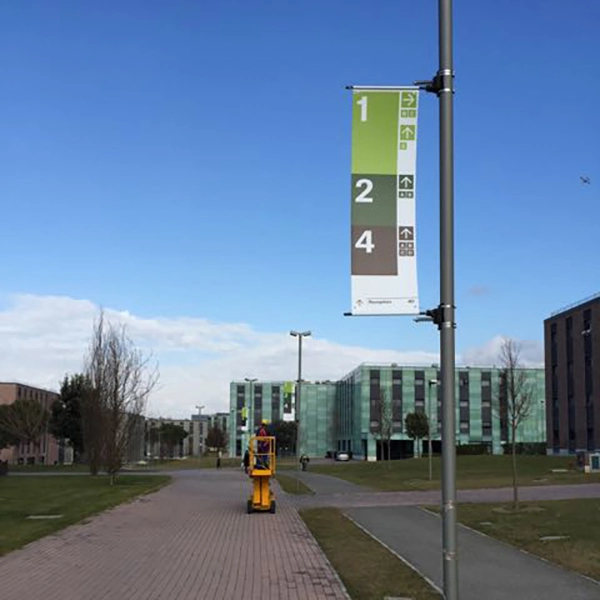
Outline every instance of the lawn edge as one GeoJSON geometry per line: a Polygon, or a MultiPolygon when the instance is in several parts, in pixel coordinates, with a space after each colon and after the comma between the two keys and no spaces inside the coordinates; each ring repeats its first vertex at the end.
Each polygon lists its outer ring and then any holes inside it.
{"type": "Polygon", "coordinates": [[[340,511],[344,517],[350,521],[357,527],[382,546],[407,566],[432,587],[443,599],[443,591],[439,586],[423,573],[415,566],[372,533],[345,512],[340,511]]]}
{"type": "MultiPolygon", "coordinates": [[[[481,536],[497,542],[511,548],[515,549],[524,554],[552,566],[559,568],[565,572],[579,576],[599,586],[600,586],[600,581],[578,571],[573,570],[539,555],[500,539],[485,533],[467,525],[457,520],[458,525],[463,528],[481,536]]],[[[420,510],[441,519],[441,514],[435,512],[430,510],[424,506],[417,506],[420,510]]],[[[507,504],[502,502],[494,504],[507,504]]]]}
{"type": "Polygon", "coordinates": [[[169,475],[157,475],[168,478],[166,481],[160,482],[151,488],[123,501],[106,508],[95,511],[83,516],[80,520],[66,524],[64,526],[54,530],[23,545],[12,549],[4,553],[0,553],[0,560],[14,552],[20,551],[31,545],[51,536],[61,533],[72,527],[90,524],[93,519],[101,515],[124,505],[130,504],[142,497],[157,492],[164,487],[172,483],[173,478],[169,475]]]}
{"type": "Polygon", "coordinates": [[[316,492],[307,484],[300,479],[292,475],[285,473],[280,474],[275,474],[274,478],[282,493],[292,497],[299,497],[303,496],[310,497],[316,495],[316,492]],[[299,481],[300,485],[304,486],[308,491],[304,493],[289,492],[285,490],[281,484],[278,479],[279,475],[295,482],[297,480],[299,481]]]}
{"type": "MultiPolygon", "coordinates": [[[[319,549],[322,556],[331,569],[343,592],[347,600],[353,600],[347,589],[341,577],[329,559],[325,551],[322,547],[319,542],[315,537],[302,516],[301,510],[294,508],[303,525],[306,530],[319,549]]],[[[301,509],[304,510],[311,510],[309,509],[301,509]]]]}

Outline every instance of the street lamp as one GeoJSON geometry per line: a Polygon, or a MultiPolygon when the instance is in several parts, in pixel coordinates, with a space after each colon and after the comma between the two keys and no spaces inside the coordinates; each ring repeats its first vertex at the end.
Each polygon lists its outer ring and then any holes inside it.
{"type": "Polygon", "coordinates": [[[250,416],[251,414],[253,419],[254,407],[254,401],[253,388],[254,384],[257,380],[257,378],[247,378],[246,376],[245,381],[249,383],[249,394],[250,398],[249,403],[250,408],[249,411],[250,414],[247,415],[246,432],[246,440],[244,445],[243,443],[243,447],[244,453],[249,443],[250,435],[248,431],[252,431],[253,427],[250,427],[250,416]]]}
{"type": "Polygon", "coordinates": [[[311,331],[299,331],[291,330],[290,335],[298,338],[299,345],[298,348],[298,376],[296,392],[296,456],[298,467],[300,469],[300,448],[301,438],[300,409],[301,393],[302,371],[302,338],[311,336],[311,331]]]}
{"type": "MultiPolygon", "coordinates": [[[[202,414],[202,411],[205,407],[205,405],[195,405],[195,408],[198,409],[198,450],[201,457],[203,453],[203,435],[202,422],[200,418],[202,414]]],[[[194,452],[193,445],[192,448],[192,456],[194,452]]],[[[193,423],[192,425],[192,435],[193,433],[193,423]]]]}
{"type": "Polygon", "coordinates": [[[436,379],[432,379],[428,381],[428,407],[427,411],[428,425],[428,449],[429,471],[429,479],[431,482],[432,478],[432,432],[431,434],[432,426],[431,397],[431,390],[432,386],[437,386],[440,382],[436,379]]]}

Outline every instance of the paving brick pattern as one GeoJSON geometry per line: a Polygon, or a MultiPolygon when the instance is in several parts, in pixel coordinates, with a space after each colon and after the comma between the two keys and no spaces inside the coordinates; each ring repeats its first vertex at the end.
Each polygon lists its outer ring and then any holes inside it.
{"type": "Polygon", "coordinates": [[[340,581],[288,498],[283,494],[278,494],[277,514],[245,514],[245,503],[250,490],[249,480],[241,473],[231,470],[213,471],[177,472],[173,484],[156,493],[118,507],[83,524],[73,526],[31,544],[0,559],[0,599],[5,600],[153,600],[165,599],[190,600],[281,600],[348,599],[340,581]]]}

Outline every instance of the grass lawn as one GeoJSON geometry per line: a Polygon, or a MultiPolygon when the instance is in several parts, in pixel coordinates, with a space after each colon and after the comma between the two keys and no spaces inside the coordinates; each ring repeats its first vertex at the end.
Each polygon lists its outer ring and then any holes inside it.
{"type": "Polygon", "coordinates": [[[89,472],[89,466],[81,464],[73,464],[71,465],[9,465],[9,472],[26,472],[30,473],[45,472],[64,472],[68,473],[75,472],[89,472]]]}
{"type": "MultiPolygon", "coordinates": [[[[428,458],[424,457],[419,459],[371,462],[361,461],[342,463],[311,465],[311,471],[335,476],[357,484],[383,491],[440,489],[441,458],[437,457],[433,458],[433,481],[428,481],[428,458]]],[[[517,467],[519,485],[578,484],[592,482],[600,483],[600,474],[585,474],[571,469],[573,458],[523,455],[518,457],[517,467]],[[570,469],[567,473],[552,473],[551,469],[570,469]]],[[[457,488],[464,489],[509,487],[512,485],[511,456],[457,456],[457,488]]]]}
{"type": "MultiPolygon", "coordinates": [[[[122,471],[165,471],[212,468],[216,468],[216,457],[210,456],[199,458],[188,458],[184,460],[165,459],[148,461],[146,465],[132,464],[124,465],[122,471]]],[[[9,471],[34,473],[41,472],[89,472],[89,466],[80,464],[72,465],[9,465],[9,471]]],[[[241,459],[235,458],[221,458],[221,468],[228,468],[233,467],[240,468],[241,459]]]]}
{"type": "Polygon", "coordinates": [[[518,512],[512,511],[510,504],[458,504],[458,518],[461,523],[547,559],[566,568],[582,573],[600,581],[600,499],[580,499],[575,500],[532,502],[521,503],[518,512]],[[538,538],[547,536],[568,536],[568,539],[543,541],[538,538]]]}
{"type": "Polygon", "coordinates": [[[0,556],[60,529],[140,495],[159,489],[170,481],[169,476],[134,475],[121,475],[114,486],[109,486],[108,477],[78,477],[58,476],[0,477],[0,556]],[[31,515],[63,515],[59,518],[44,520],[32,520],[25,518],[31,515]]]}
{"type": "Polygon", "coordinates": [[[275,478],[284,492],[288,493],[304,495],[312,495],[313,491],[301,481],[291,476],[279,474],[275,474],[275,478]]]}
{"type": "Polygon", "coordinates": [[[415,572],[385,548],[356,526],[337,509],[326,508],[304,510],[300,513],[315,538],[341,578],[353,600],[380,600],[386,597],[404,597],[416,600],[431,600],[440,598],[439,594],[415,572]]]}
{"type": "MultiPolygon", "coordinates": [[[[188,458],[184,460],[173,460],[169,459],[163,460],[156,460],[148,461],[148,464],[144,466],[131,465],[127,468],[143,471],[144,470],[158,470],[163,471],[182,470],[195,469],[216,468],[216,456],[209,456],[198,458],[188,458]]],[[[237,458],[221,458],[221,468],[230,468],[232,467],[239,468],[243,459],[237,458]]]]}

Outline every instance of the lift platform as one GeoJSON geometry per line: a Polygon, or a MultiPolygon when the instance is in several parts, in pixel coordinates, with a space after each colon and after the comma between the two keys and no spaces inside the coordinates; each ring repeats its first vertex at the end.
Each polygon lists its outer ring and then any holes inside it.
{"type": "Polygon", "coordinates": [[[247,502],[247,512],[249,514],[255,511],[268,511],[275,514],[276,508],[276,502],[272,491],[270,487],[270,479],[275,474],[276,466],[275,443],[275,437],[271,436],[253,436],[250,440],[248,449],[249,453],[249,462],[248,473],[253,483],[253,489],[252,494],[247,502]]]}

